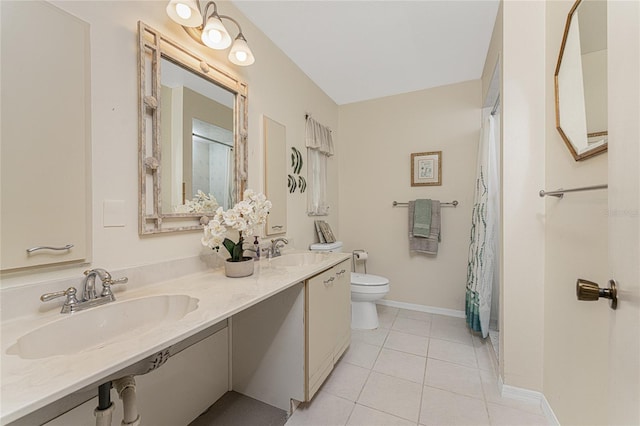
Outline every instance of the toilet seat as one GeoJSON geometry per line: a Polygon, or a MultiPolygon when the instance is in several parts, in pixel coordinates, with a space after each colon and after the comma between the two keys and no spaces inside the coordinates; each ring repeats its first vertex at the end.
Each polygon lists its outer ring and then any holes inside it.
{"type": "Polygon", "coordinates": [[[351,276],[351,292],[357,294],[385,294],[389,292],[389,279],[382,277],[368,274],[352,273],[351,276]]]}
{"type": "Polygon", "coordinates": [[[355,273],[351,273],[351,284],[359,286],[382,286],[390,283],[387,278],[375,275],[367,274],[355,273]]]}

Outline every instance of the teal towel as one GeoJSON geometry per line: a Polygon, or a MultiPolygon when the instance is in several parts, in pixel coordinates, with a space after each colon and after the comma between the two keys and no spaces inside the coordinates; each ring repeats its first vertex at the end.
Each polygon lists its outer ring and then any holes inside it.
{"type": "Polygon", "coordinates": [[[413,231],[413,236],[416,237],[428,238],[430,236],[432,212],[432,201],[429,199],[417,199],[415,202],[413,231]]]}

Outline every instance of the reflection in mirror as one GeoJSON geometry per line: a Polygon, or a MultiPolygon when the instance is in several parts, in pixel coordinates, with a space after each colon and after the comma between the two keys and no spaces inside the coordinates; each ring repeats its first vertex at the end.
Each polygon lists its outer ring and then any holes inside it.
{"type": "Polygon", "coordinates": [[[216,204],[227,210],[235,204],[234,187],[232,179],[234,166],[233,161],[233,134],[230,129],[219,127],[211,123],[193,119],[192,158],[191,189],[186,185],[185,192],[194,199],[200,192],[210,194],[210,197],[216,200],[216,204]]]}
{"type": "Polygon", "coordinates": [[[148,234],[201,229],[201,224],[220,206],[227,209],[239,199],[247,181],[247,85],[236,78],[215,68],[199,57],[155,30],[139,21],[139,75],[140,79],[139,142],[139,192],[140,234],[148,234]]]}
{"type": "Polygon", "coordinates": [[[234,189],[233,174],[234,170],[233,143],[233,106],[234,96],[231,92],[214,85],[191,72],[163,58],[161,62],[162,76],[161,108],[163,115],[161,127],[163,179],[162,190],[163,211],[181,213],[204,213],[211,214],[220,205],[226,210],[234,204],[234,189]],[[204,195],[209,199],[208,203],[198,202],[204,195]]]}
{"type": "Polygon", "coordinates": [[[556,92],[556,126],[570,151],[577,162],[603,152],[607,150],[607,13],[605,0],[578,0],[569,13],[555,74],[556,92]]]}

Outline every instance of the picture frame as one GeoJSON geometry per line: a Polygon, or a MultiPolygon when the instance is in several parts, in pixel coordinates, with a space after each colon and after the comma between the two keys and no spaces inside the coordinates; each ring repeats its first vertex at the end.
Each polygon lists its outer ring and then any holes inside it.
{"type": "Polygon", "coordinates": [[[411,153],[411,186],[438,186],[442,185],[442,151],[435,151],[431,152],[411,153]]]}

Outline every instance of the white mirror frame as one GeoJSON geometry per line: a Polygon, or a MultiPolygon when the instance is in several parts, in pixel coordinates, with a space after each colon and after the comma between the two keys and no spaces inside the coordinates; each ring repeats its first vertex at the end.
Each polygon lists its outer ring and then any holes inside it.
{"type": "Polygon", "coordinates": [[[163,212],[161,204],[161,141],[160,137],[161,115],[160,106],[161,80],[161,57],[165,58],[203,78],[235,94],[234,109],[234,126],[233,133],[235,157],[235,199],[240,200],[246,186],[248,174],[247,141],[248,87],[246,83],[206,62],[201,56],[191,52],[151,27],[139,21],[138,25],[139,47],[138,63],[139,79],[139,206],[139,235],[145,235],[172,232],[202,230],[202,224],[209,220],[201,214],[194,214],[163,212]]]}

